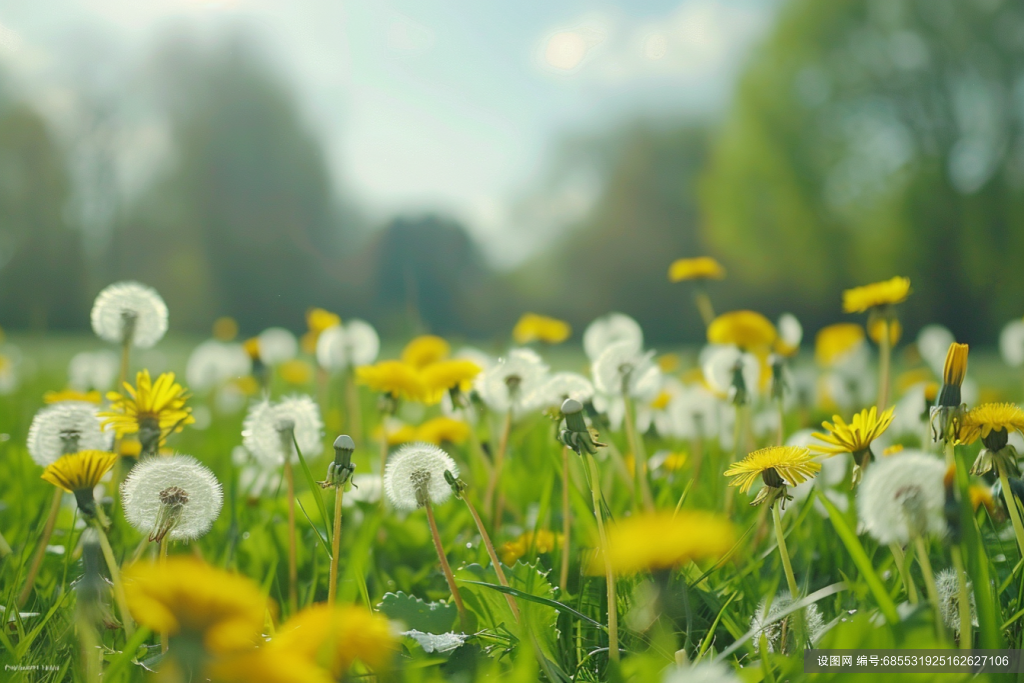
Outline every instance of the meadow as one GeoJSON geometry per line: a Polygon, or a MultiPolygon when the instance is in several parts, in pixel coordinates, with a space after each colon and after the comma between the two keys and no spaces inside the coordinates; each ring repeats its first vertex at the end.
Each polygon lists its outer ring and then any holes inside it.
{"type": "MultiPolygon", "coordinates": [[[[0,348],[0,663],[10,681],[468,681],[484,680],[728,682],[877,679],[879,674],[803,673],[807,648],[1020,648],[1024,630],[1024,529],[1018,493],[1024,386],[1024,320],[1007,325],[1000,351],[968,349],[938,325],[904,339],[898,312],[914,305],[914,294],[900,278],[846,292],[836,292],[836,326],[805,332],[791,315],[774,322],[750,310],[715,313],[709,293],[719,273],[703,259],[674,264],[681,305],[697,305],[707,323],[707,347],[649,350],[638,324],[623,314],[608,314],[581,331],[544,316],[525,314],[503,343],[477,348],[435,336],[381,340],[369,324],[313,308],[302,336],[276,327],[243,341],[230,318],[219,319],[209,341],[165,335],[168,311],[155,291],[132,283],[113,285],[98,296],[91,321],[98,337],[9,335],[0,348]]],[[[921,674],[907,680],[987,680],[987,674],[921,674]]]]}

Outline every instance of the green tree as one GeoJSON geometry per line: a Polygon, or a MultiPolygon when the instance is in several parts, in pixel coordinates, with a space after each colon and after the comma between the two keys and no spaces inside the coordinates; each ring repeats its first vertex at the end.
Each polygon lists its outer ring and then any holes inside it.
{"type": "Polygon", "coordinates": [[[997,325],[1024,312],[1024,280],[1016,275],[1011,255],[1024,254],[1024,8],[1019,3],[990,0],[955,2],[951,0],[794,0],[785,7],[772,37],[752,56],[733,107],[717,142],[701,190],[705,238],[732,264],[732,275],[764,301],[789,300],[814,323],[837,316],[842,288],[901,274],[911,276],[915,292],[906,312],[911,326],[932,320],[948,324],[961,340],[992,340],[997,325]]]}
{"type": "Polygon", "coordinates": [[[83,296],[85,273],[80,234],[68,225],[65,214],[70,189],[64,157],[43,119],[26,105],[11,105],[0,112],[0,320],[6,326],[37,329],[81,327],[87,318],[86,303],[83,296]]]}

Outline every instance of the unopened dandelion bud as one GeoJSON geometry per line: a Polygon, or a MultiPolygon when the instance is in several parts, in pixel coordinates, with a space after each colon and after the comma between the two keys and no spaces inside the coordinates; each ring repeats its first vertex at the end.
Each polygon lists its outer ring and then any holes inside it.
{"type": "Polygon", "coordinates": [[[593,454],[597,452],[597,448],[606,445],[597,441],[586,424],[583,414],[583,406],[579,401],[570,398],[565,400],[561,407],[561,412],[565,418],[566,428],[559,433],[558,440],[581,456],[585,453],[593,454]]]}
{"type": "Polygon", "coordinates": [[[937,401],[937,406],[954,407],[961,405],[961,387],[965,377],[967,366],[969,348],[967,344],[961,344],[953,342],[949,347],[944,365],[943,376],[943,383],[937,401]]]}
{"type": "Polygon", "coordinates": [[[320,484],[324,487],[330,486],[339,487],[344,486],[353,474],[355,466],[351,461],[352,455],[355,449],[355,442],[347,435],[339,435],[333,445],[335,456],[334,460],[329,464],[327,480],[320,484]]]}
{"type": "Polygon", "coordinates": [[[444,475],[446,481],[451,488],[453,494],[456,498],[461,500],[464,492],[468,487],[465,482],[454,475],[449,470],[445,470],[444,475]]]}

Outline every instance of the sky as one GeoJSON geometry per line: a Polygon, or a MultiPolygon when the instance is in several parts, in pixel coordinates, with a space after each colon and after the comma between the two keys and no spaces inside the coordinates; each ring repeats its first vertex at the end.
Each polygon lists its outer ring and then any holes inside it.
{"type": "MultiPolygon", "coordinates": [[[[337,188],[374,221],[402,212],[441,211],[463,220],[497,266],[514,266],[550,240],[550,225],[562,224],[587,211],[597,189],[587,181],[560,183],[557,193],[544,186],[557,142],[568,136],[604,130],[637,117],[659,119],[684,113],[713,116],[724,108],[750,47],[769,29],[779,0],[636,0],[616,2],[522,0],[512,3],[460,0],[398,0],[374,2],[331,0],[49,0],[45,3],[0,0],[0,61],[14,77],[19,91],[65,129],[81,125],[76,99],[84,83],[100,92],[134,88],[130,75],[169,31],[187,30],[213,40],[240,30],[252,35],[293,90],[308,123],[323,142],[337,188]]],[[[141,109],[125,126],[123,181],[129,193],[166,162],[166,132],[141,109]]]]}

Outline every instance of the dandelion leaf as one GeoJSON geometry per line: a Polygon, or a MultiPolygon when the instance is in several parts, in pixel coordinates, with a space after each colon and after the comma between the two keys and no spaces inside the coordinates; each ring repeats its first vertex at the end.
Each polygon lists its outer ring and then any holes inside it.
{"type": "Polygon", "coordinates": [[[378,609],[389,618],[404,623],[408,629],[430,634],[444,634],[452,631],[458,615],[457,609],[454,604],[435,602],[426,602],[421,599],[403,592],[384,594],[378,609]]]}

